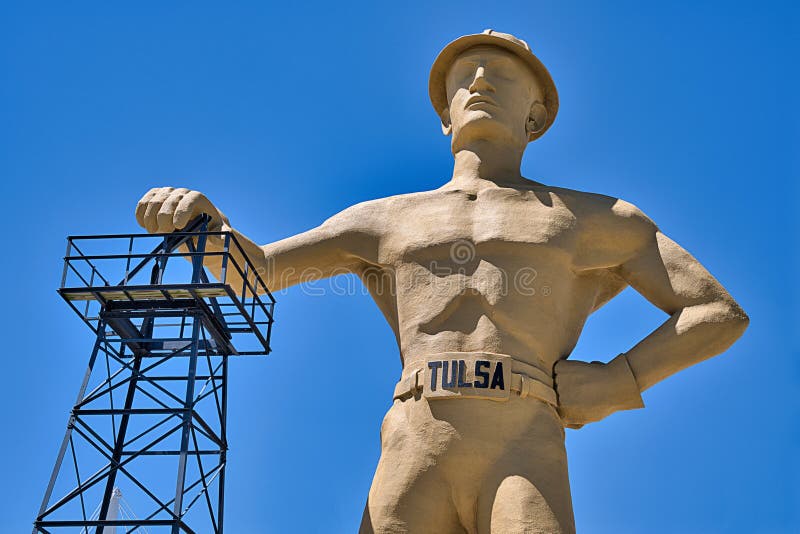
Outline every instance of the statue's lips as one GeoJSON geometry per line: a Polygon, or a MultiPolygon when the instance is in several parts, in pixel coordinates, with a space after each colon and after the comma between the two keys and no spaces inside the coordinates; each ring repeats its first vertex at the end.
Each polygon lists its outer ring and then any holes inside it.
{"type": "Polygon", "coordinates": [[[496,102],[492,99],[486,96],[481,95],[477,95],[469,98],[465,105],[465,109],[479,104],[487,104],[497,106],[496,102]]]}

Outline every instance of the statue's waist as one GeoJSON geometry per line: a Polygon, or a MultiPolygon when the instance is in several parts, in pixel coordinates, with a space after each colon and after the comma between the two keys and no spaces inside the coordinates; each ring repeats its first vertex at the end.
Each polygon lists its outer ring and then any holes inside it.
{"type": "Polygon", "coordinates": [[[455,351],[451,352],[432,353],[416,356],[406,357],[404,367],[402,374],[402,378],[406,378],[410,372],[422,368],[426,360],[437,357],[444,358],[451,358],[469,357],[473,355],[504,356],[510,358],[512,372],[521,373],[538,380],[552,387],[553,385],[552,370],[546,371],[539,367],[521,360],[511,355],[487,351],[477,351],[463,352],[455,351]]]}
{"type": "Polygon", "coordinates": [[[512,391],[522,397],[533,397],[555,406],[557,402],[551,375],[535,366],[516,359],[509,355],[484,352],[447,352],[427,355],[413,359],[406,363],[400,382],[396,385],[394,397],[402,400],[420,395],[430,400],[450,398],[477,398],[500,401],[508,400],[512,391]]]}

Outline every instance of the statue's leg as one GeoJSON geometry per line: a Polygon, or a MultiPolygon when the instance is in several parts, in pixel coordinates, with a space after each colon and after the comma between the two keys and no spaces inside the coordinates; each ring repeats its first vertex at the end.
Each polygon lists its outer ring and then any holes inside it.
{"type": "Polygon", "coordinates": [[[490,523],[479,530],[481,534],[564,534],[575,531],[568,526],[562,526],[550,505],[535,485],[522,475],[512,475],[503,479],[498,485],[489,515],[484,521],[490,523]]]}
{"type": "Polygon", "coordinates": [[[431,428],[426,402],[411,399],[404,402],[396,401],[384,420],[381,430],[382,452],[372,484],[359,531],[360,534],[460,534],[464,532],[452,501],[451,489],[437,465],[436,454],[442,452],[442,438],[446,441],[446,435],[436,439],[437,430],[431,428]]]}
{"type": "Polygon", "coordinates": [[[573,534],[575,530],[567,468],[563,429],[557,416],[548,415],[553,409],[541,406],[531,408],[536,415],[524,431],[512,441],[508,442],[503,451],[486,471],[477,499],[477,534],[573,534]]]}

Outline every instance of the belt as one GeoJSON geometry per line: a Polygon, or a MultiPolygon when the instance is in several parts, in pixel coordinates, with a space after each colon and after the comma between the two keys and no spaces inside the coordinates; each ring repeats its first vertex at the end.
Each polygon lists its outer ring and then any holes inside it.
{"type": "Polygon", "coordinates": [[[412,366],[396,386],[394,392],[394,399],[406,400],[419,392],[430,400],[444,398],[481,398],[500,401],[508,400],[511,391],[523,398],[535,398],[556,407],[558,403],[556,394],[552,386],[552,377],[540,369],[515,359],[510,356],[490,353],[454,353],[431,354],[415,364],[423,367],[412,366]],[[471,382],[468,378],[475,375],[479,378],[471,382]]]}

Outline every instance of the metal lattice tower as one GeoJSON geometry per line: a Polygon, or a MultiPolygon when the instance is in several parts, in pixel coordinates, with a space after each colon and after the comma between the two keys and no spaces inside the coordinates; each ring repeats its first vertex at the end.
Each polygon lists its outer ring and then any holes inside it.
{"type": "Polygon", "coordinates": [[[189,224],[186,230],[169,234],[136,234],[69,237],[60,294],[97,336],[39,513],[34,523],[33,533],[75,532],[101,534],[130,532],[223,533],[226,448],[228,364],[231,357],[268,354],[275,300],[232,233],[207,231],[208,217],[204,215],[189,224]],[[112,508],[116,487],[122,488],[131,507],[144,516],[119,518],[112,508]],[[206,267],[213,271],[220,282],[211,282],[206,267]],[[213,251],[206,247],[209,238],[217,241],[213,251]]]}

